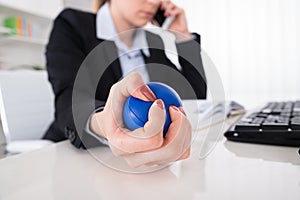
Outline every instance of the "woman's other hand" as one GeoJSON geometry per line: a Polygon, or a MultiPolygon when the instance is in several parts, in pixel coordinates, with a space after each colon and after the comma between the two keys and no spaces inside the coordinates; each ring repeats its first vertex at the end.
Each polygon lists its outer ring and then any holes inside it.
{"type": "Polygon", "coordinates": [[[160,6],[161,9],[164,10],[164,15],[167,17],[174,17],[174,19],[173,21],[168,28],[169,31],[173,32],[175,36],[177,41],[180,42],[192,39],[192,37],[188,29],[188,27],[185,13],[183,9],[179,7],[169,0],[163,0],[160,6]]]}

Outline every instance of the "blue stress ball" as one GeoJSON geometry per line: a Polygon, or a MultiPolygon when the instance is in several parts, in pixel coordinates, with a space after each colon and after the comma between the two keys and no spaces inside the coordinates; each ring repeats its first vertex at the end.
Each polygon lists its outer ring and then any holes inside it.
{"type": "MultiPolygon", "coordinates": [[[[138,128],[143,127],[148,120],[148,113],[151,106],[153,102],[147,102],[136,98],[132,96],[130,96],[127,100],[124,107],[123,113],[123,117],[125,124],[130,130],[134,130],[138,128]]],[[[162,83],[156,82],[151,82],[147,84],[156,96],[157,99],[162,99],[164,103],[166,111],[166,116],[164,128],[164,137],[167,132],[168,128],[171,123],[171,121],[169,111],[169,106],[173,105],[177,107],[178,107],[182,106],[180,98],[176,91],[167,85],[162,83]]]]}

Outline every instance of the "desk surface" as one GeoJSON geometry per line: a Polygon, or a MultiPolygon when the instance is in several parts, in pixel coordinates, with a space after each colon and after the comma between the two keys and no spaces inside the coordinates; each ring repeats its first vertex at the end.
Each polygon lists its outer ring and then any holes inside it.
{"type": "Polygon", "coordinates": [[[151,173],[139,174],[122,173],[105,166],[99,162],[87,151],[74,148],[68,141],[58,143],[36,151],[13,156],[0,160],[0,199],[4,200],[25,199],[41,199],[45,200],[60,199],[102,199],[115,200],[124,199],[185,199],[189,200],[222,199],[270,199],[275,200],[290,199],[300,200],[300,157],[297,153],[297,148],[236,143],[227,141],[222,135],[211,152],[204,158],[199,159],[201,142],[204,138],[201,130],[196,132],[202,136],[196,139],[192,146],[192,154],[190,158],[184,161],[177,162],[168,167],[151,173]]]}

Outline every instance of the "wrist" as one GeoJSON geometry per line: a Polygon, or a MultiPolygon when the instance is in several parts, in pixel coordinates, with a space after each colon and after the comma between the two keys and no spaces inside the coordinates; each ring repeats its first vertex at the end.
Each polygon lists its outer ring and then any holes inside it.
{"type": "Polygon", "coordinates": [[[190,40],[192,40],[192,36],[191,33],[190,34],[187,30],[186,32],[176,33],[175,32],[176,42],[184,42],[190,40]]]}
{"type": "Polygon", "coordinates": [[[106,139],[106,135],[104,131],[103,132],[103,127],[100,125],[105,123],[101,123],[99,122],[103,122],[103,111],[100,112],[97,112],[92,115],[91,118],[90,123],[89,125],[91,130],[98,135],[106,139]]]}

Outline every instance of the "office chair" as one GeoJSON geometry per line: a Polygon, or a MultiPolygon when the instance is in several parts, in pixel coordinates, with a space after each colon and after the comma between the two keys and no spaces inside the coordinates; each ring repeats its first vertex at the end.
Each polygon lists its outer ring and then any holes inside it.
{"type": "Polygon", "coordinates": [[[0,73],[0,113],[2,124],[7,146],[5,151],[9,154],[15,154],[34,150],[53,143],[50,141],[41,139],[47,128],[53,120],[54,110],[54,98],[51,87],[47,80],[47,75],[46,71],[21,70],[7,71],[2,70],[0,73]]]}

